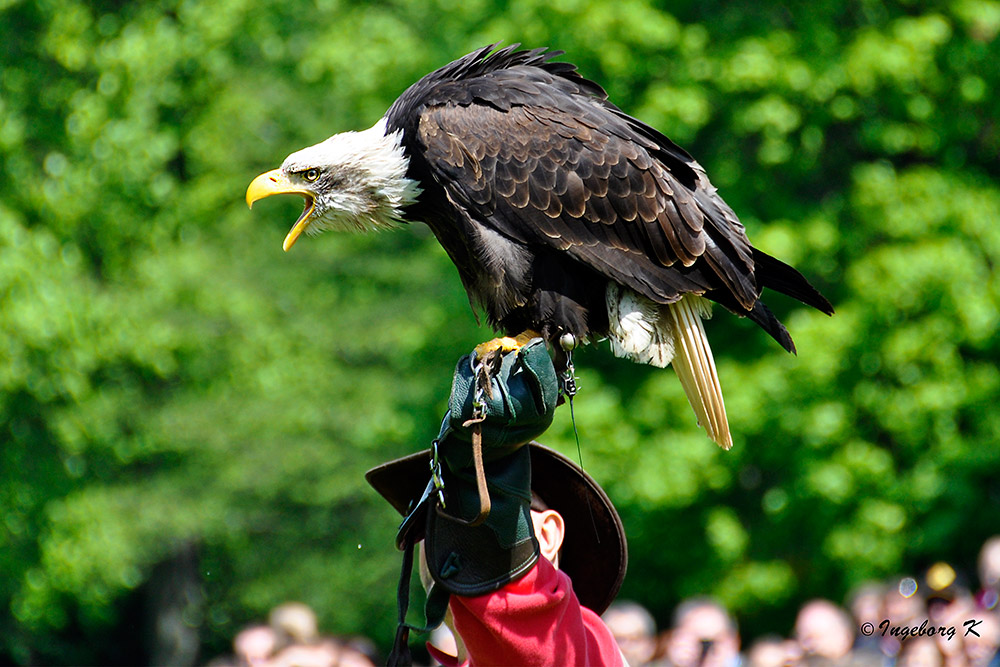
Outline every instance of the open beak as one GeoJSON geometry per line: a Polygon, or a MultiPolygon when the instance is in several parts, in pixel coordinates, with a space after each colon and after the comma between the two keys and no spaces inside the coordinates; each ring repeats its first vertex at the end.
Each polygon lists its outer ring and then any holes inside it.
{"type": "Polygon", "coordinates": [[[280,169],[275,169],[257,176],[250,184],[246,193],[246,200],[248,207],[252,208],[253,203],[261,199],[278,194],[297,194],[302,196],[305,200],[304,210],[286,237],[283,243],[283,250],[288,251],[310,223],[309,217],[313,213],[315,198],[313,192],[299,185],[291,183],[284,172],[280,169]]]}

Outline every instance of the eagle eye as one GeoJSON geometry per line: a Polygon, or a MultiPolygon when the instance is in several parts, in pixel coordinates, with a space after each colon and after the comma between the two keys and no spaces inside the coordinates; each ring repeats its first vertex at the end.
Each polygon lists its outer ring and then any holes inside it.
{"type": "Polygon", "coordinates": [[[303,173],[304,179],[309,182],[314,182],[318,179],[319,175],[319,170],[316,168],[310,168],[303,173]]]}

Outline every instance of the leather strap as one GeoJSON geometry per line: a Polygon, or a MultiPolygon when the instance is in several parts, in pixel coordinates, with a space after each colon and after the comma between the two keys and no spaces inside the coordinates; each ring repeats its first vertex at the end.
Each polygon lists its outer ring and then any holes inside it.
{"type": "Polygon", "coordinates": [[[458,523],[472,527],[481,525],[489,515],[491,510],[491,502],[484,469],[482,449],[482,423],[486,417],[481,417],[477,419],[471,419],[462,424],[467,428],[471,426],[471,438],[473,461],[480,504],[480,510],[476,517],[469,521],[454,518],[458,523]]]}
{"type": "Polygon", "coordinates": [[[405,622],[408,609],[410,580],[412,571],[414,545],[411,541],[407,540],[404,551],[400,579],[398,584],[397,593],[398,624],[392,650],[387,660],[387,667],[400,667],[412,665],[412,659],[408,644],[410,626],[405,622]]]}
{"type": "Polygon", "coordinates": [[[391,652],[387,660],[387,667],[409,667],[413,665],[412,655],[408,646],[410,630],[420,633],[427,633],[440,625],[443,621],[447,611],[450,597],[449,593],[439,586],[433,584],[427,595],[424,612],[426,625],[421,627],[407,623],[406,618],[408,610],[414,554],[414,545],[411,540],[407,540],[404,548],[400,578],[397,590],[397,602],[398,618],[397,629],[391,652]]]}

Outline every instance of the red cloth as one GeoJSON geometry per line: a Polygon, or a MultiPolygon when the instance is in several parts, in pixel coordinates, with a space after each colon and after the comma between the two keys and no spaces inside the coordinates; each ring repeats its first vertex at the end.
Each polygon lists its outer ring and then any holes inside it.
{"type": "MultiPolygon", "coordinates": [[[[622,666],[623,659],[612,634],[597,614],[580,605],[567,574],[557,570],[542,557],[536,566],[525,576],[493,593],[475,597],[452,596],[450,604],[456,630],[463,640],[468,652],[470,665],[541,665],[622,666]]],[[[435,658],[444,663],[442,655],[435,651],[435,658]]]]}

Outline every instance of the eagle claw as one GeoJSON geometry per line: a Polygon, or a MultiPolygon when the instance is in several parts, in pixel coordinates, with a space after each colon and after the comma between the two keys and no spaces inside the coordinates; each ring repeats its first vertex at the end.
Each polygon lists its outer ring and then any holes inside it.
{"type": "Polygon", "coordinates": [[[476,359],[480,362],[497,355],[501,355],[518,350],[526,345],[535,338],[539,337],[539,333],[529,330],[523,332],[515,337],[499,337],[480,344],[475,347],[474,352],[476,359]]]}

